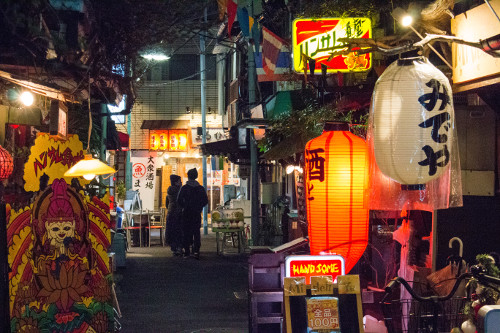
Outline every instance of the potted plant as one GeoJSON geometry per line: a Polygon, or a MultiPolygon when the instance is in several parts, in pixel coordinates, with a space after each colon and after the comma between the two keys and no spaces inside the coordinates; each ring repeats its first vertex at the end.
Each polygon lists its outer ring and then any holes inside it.
{"type": "Polygon", "coordinates": [[[123,207],[123,203],[126,195],[126,187],[124,182],[122,181],[118,181],[116,185],[116,198],[119,205],[123,207]]]}

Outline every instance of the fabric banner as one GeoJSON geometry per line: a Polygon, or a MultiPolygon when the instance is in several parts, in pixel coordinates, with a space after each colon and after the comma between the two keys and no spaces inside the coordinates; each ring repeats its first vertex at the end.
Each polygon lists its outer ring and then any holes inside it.
{"type": "Polygon", "coordinates": [[[271,73],[266,72],[263,67],[262,46],[260,51],[255,53],[255,62],[258,79],[259,82],[268,81],[284,81],[290,79],[291,69],[291,53],[287,46],[283,45],[281,48],[276,61],[274,71],[271,73]]]}
{"type": "Polygon", "coordinates": [[[138,191],[142,202],[142,209],[154,210],[155,189],[156,183],[156,169],[161,165],[158,163],[157,152],[143,152],[141,151],[131,157],[133,182],[132,183],[132,190],[138,191]]]}

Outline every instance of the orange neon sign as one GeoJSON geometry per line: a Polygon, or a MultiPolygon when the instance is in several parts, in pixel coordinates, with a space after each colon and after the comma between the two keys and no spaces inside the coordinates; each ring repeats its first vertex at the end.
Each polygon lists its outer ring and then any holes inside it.
{"type": "Polygon", "coordinates": [[[352,52],[346,55],[334,53],[346,49],[343,42],[339,41],[340,38],[362,38],[367,39],[372,37],[371,19],[359,17],[357,18],[330,18],[308,19],[297,19],[293,21],[293,31],[292,35],[293,43],[293,70],[300,73],[308,69],[309,64],[304,61],[304,57],[315,60],[315,67],[316,73],[321,74],[321,64],[326,65],[327,73],[348,72],[360,72],[369,70],[372,64],[371,53],[357,55],[352,52]]]}

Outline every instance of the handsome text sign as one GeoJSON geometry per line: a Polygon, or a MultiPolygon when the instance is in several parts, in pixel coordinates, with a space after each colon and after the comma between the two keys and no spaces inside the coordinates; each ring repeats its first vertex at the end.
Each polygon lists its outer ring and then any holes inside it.
{"type": "Polygon", "coordinates": [[[341,51],[343,43],[338,41],[339,38],[371,38],[372,34],[371,20],[367,18],[323,18],[319,19],[298,19],[293,21],[293,69],[297,72],[302,72],[308,69],[307,65],[304,61],[303,55],[316,61],[315,64],[316,73],[321,74],[321,64],[327,65],[327,73],[348,72],[358,72],[370,70],[372,63],[370,53],[359,55],[352,53],[345,55],[337,55],[328,60],[332,53],[336,51],[341,51]]]}
{"type": "Polygon", "coordinates": [[[285,277],[306,277],[306,284],[311,284],[311,276],[331,276],[335,282],[337,276],[345,274],[345,262],[343,257],[338,255],[318,255],[314,256],[308,255],[299,255],[295,256],[287,256],[285,263],[285,277]]]}

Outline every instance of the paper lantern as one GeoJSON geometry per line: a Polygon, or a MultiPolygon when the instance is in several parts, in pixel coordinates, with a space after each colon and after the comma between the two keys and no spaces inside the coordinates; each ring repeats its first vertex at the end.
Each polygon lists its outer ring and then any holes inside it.
{"type": "Polygon", "coordinates": [[[187,135],[184,133],[180,133],[179,136],[179,150],[186,150],[187,148],[187,135]]]}
{"type": "Polygon", "coordinates": [[[345,258],[347,274],[363,254],[367,245],[369,224],[368,211],[364,202],[364,194],[368,181],[368,150],[366,142],[362,139],[349,132],[349,124],[341,123],[327,123],[322,135],[308,142],[305,151],[305,173],[307,214],[311,256],[323,253],[337,254],[345,258]]]}
{"type": "Polygon", "coordinates": [[[13,159],[9,152],[1,146],[0,147],[0,180],[8,179],[11,174],[12,174],[13,170],[13,159]]]}
{"type": "Polygon", "coordinates": [[[159,137],[157,133],[151,133],[150,136],[150,150],[158,150],[159,144],[159,137]]]}
{"type": "Polygon", "coordinates": [[[160,133],[159,136],[159,144],[158,148],[161,150],[163,150],[167,149],[168,143],[167,138],[167,134],[165,133],[160,133]]]}
{"type": "Polygon", "coordinates": [[[372,99],[372,105],[373,143],[376,162],[382,173],[403,185],[407,185],[407,189],[419,189],[426,183],[440,176],[450,161],[451,150],[453,137],[454,115],[451,85],[446,76],[423,57],[402,59],[394,62],[387,68],[377,81],[372,99]]]}
{"type": "Polygon", "coordinates": [[[179,138],[177,133],[170,133],[169,136],[169,147],[170,151],[180,150],[179,149],[179,138]]]}

